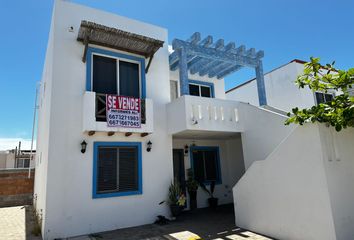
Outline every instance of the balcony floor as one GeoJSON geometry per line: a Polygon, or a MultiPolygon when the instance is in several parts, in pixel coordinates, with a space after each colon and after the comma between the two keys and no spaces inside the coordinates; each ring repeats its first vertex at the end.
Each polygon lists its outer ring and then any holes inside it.
{"type": "Polygon", "coordinates": [[[198,139],[209,140],[216,139],[220,140],[227,139],[240,136],[240,133],[238,132],[225,132],[213,131],[193,130],[186,130],[175,134],[173,134],[173,138],[176,139],[198,139]]]}

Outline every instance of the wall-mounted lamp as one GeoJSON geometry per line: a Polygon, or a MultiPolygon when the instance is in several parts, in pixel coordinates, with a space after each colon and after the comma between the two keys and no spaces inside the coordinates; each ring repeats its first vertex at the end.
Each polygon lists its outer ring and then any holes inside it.
{"type": "Polygon", "coordinates": [[[87,144],[85,140],[84,139],[81,143],[81,152],[83,153],[87,152],[86,151],[87,144]]]}
{"type": "Polygon", "coordinates": [[[147,145],[146,151],[149,152],[151,151],[152,147],[152,142],[149,140],[146,145],[147,145]]]}
{"type": "Polygon", "coordinates": [[[184,154],[188,154],[189,148],[190,147],[186,144],[184,147],[184,154]]]}

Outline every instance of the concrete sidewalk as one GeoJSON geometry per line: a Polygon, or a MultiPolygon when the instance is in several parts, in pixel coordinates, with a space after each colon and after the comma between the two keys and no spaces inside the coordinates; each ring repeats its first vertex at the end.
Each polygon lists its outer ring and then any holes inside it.
{"type": "Polygon", "coordinates": [[[34,218],[31,206],[18,206],[16,207],[12,207],[0,208],[0,240],[40,240],[43,238],[34,236],[31,234],[33,223],[34,218]]]}

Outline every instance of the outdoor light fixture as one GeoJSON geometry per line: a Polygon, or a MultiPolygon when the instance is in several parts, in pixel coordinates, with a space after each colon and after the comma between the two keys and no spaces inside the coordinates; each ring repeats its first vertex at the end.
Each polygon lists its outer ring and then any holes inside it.
{"type": "Polygon", "coordinates": [[[152,142],[149,140],[147,143],[147,150],[146,148],[147,152],[150,152],[152,148],[152,142]]]}
{"type": "Polygon", "coordinates": [[[188,154],[189,148],[187,144],[184,146],[184,154],[188,154]]]}
{"type": "Polygon", "coordinates": [[[85,140],[84,139],[81,143],[81,152],[83,153],[87,152],[86,151],[87,144],[85,140]]]}

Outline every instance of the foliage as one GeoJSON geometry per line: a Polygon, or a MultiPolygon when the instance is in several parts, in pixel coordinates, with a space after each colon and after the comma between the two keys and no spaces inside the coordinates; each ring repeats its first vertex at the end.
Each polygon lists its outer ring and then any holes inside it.
{"type": "Polygon", "coordinates": [[[41,228],[42,218],[42,214],[40,214],[34,209],[33,208],[33,213],[35,217],[34,218],[34,223],[31,233],[35,236],[40,236],[41,234],[41,228]]]}
{"type": "Polygon", "coordinates": [[[199,183],[202,189],[209,194],[210,198],[214,198],[214,197],[213,193],[214,195],[215,185],[215,181],[211,181],[210,184],[210,190],[208,190],[204,183],[200,182],[202,183],[199,183]]]}
{"type": "Polygon", "coordinates": [[[354,85],[354,67],[346,71],[337,69],[334,66],[335,62],[321,66],[319,58],[310,58],[310,62],[306,63],[303,74],[302,74],[297,77],[296,84],[301,88],[309,87],[314,92],[336,92],[336,96],[334,96],[333,100],[325,103],[321,103],[308,109],[302,109],[296,108],[292,109],[292,113],[288,113],[289,119],[284,123],[287,125],[294,123],[302,125],[307,122],[315,122],[326,123],[334,127],[338,131],[348,127],[354,127],[354,97],[349,95],[349,91],[354,85]]]}
{"type": "Polygon", "coordinates": [[[187,179],[186,184],[188,192],[193,192],[197,191],[198,187],[198,182],[195,180],[193,171],[190,167],[187,171],[187,179]]]}
{"type": "Polygon", "coordinates": [[[182,192],[180,185],[176,179],[173,183],[172,181],[169,187],[168,198],[168,203],[169,205],[173,205],[184,206],[186,201],[186,199],[183,193],[182,192]]]}

